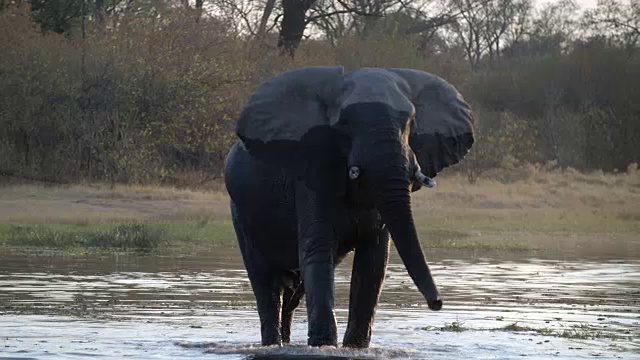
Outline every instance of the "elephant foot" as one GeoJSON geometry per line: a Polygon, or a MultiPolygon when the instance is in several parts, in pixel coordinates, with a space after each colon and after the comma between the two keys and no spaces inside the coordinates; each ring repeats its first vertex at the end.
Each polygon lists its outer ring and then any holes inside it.
{"type": "Polygon", "coordinates": [[[325,316],[311,316],[308,335],[308,345],[316,347],[325,346],[330,346],[337,347],[337,325],[332,311],[328,310],[324,312],[325,316]],[[327,319],[320,323],[316,320],[319,318],[327,319]]]}
{"type": "Polygon", "coordinates": [[[262,334],[262,346],[282,346],[283,342],[282,343],[282,338],[278,330],[279,329],[270,328],[267,330],[263,329],[262,334]]]}
{"type": "Polygon", "coordinates": [[[309,333],[308,341],[308,345],[313,347],[330,346],[337,347],[337,329],[334,318],[328,323],[326,328],[324,327],[319,328],[312,325],[312,329],[309,333]]]}
{"type": "Polygon", "coordinates": [[[433,310],[434,311],[438,311],[442,309],[443,303],[441,299],[439,298],[438,298],[434,300],[427,300],[428,305],[429,309],[433,310]]]}
{"type": "Polygon", "coordinates": [[[278,338],[268,339],[263,339],[262,344],[262,346],[276,346],[280,347],[283,346],[283,342],[279,336],[278,338]]]}
{"type": "MultiPolygon", "coordinates": [[[[368,348],[370,344],[370,336],[368,336],[363,333],[359,332],[354,332],[347,330],[347,331],[344,337],[342,346],[345,348],[352,348],[359,349],[368,348]]],[[[370,334],[370,329],[369,332],[370,334]]]]}
{"type": "Polygon", "coordinates": [[[364,349],[369,347],[369,341],[361,340],[363,341],[357,341],[343,342],[343,345],[341,345],[345,348],[360,349],[364,349]]]}
{"type": "Polygon", "coordinates": [[[262,346],[269,347],[281,347],[283,346],[283,342],[282,341],[272,342],[267,341],[262,343],[262,346]]]}
{"type": "Polygon", "coordinates": [[[308,345],[314,347],[330,346],[337,347],[337,339],[318,339],[310,338],[308,341],[308,345]]]}

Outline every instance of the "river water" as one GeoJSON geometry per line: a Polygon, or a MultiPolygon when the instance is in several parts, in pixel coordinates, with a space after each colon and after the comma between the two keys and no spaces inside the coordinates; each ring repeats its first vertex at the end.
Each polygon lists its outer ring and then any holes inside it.
{"type": "MultiPolygon", "coordinates": [[[[291,345],[280,348],[260,347],[259,321],[250,287],[237,248],[221,248],[216,253],[198,257],[140,256],[70,256],[0,252],[0,359],[69,359],[93,357],[104,359],[166,359],[185,358],[224,359],[305,359],[321,357],[325,359],[522,359],[559,359],[640,359],[640,258],[632,254],[606,258],[581,257],[577,254],[562,259],[523,252],[508,252],[428,251],[430,263],[444,300],[444,309],[438,312],[430,311],[412,283],[398,257],[393,253],[375,320],[371,349],[352,351],[332,348],[314,349],[306,347],[306,312],[303,301],[295,316],[291,345]]],[[[343,335],[346,324],[351,258],[337,268],[336,283],[339,338],[343,335]]]]}

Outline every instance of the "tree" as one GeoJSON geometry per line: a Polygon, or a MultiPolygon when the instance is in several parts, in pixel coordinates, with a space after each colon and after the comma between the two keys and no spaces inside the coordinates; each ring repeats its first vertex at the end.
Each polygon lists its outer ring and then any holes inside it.
{"type": "Polygon", "coordinates": [[[283,13],[278,42],[278,48],[280,48],[282,53],[293,57],[301,41],[307,25],[306,13],[317,0],[282,0],[283,13]]]}
{"type": "Polygon", "coordinates": [[[583,19],[584,24],[595,32],[600,34],[604,33],[627,49],[629,53],[634,52],[640,43],[640,0],[629,0],[626,3],[621,0],[599,0],[595,9],[587,11],[583,19]]]}
{"type": "Polygon", "coordinates": [[[485,28],[483,33],[488,46],[489,56],[491,64],[494,60],[499,60],[501,56],[501,51],[508,41],[512,43],[519,41],[523,36],[526,31],[530,12],[532,8],[530,0],[497,0],[489,3],[486,7],[486,17],[485,28]]]}
{"type": "Polygon", "coordinates": [[[41,27],[44,31],[52,31],[58,33],[65,33],[78,26],[81,18],[86,12],[85,0],[30,0],[32,15],[35,20],[41,27]]]}
{"type": "Polygon", "coordinates": [[[276,0],[267,0],[264,7],[260,21],[257,34],[259,39],[262,39],[265,35],[267,31],[267,25],[269,18],[271,15],[275,6],[276,0]]]}
{"type": "Polygon", "coordinates": [[[457,20],[448,25],[457,45],[463,48],[472,69],[476,69],[485,55],[489,55],[490,64],[496,59],[500,58],[502,49],[521,39],[525,32],[532,6],[530,0],[451,0],[448,5],[458,13],[457,20]]]}
{"type": "Polygon", "coordinates": [[[513,42],[504,49],[502,52],[510,57],[519,57],[549,55],[558,55],[566,51],[572,44],[577,35],[579,29],[578,18],[578,7],[573,0],[561,0],[556,2],[548,3],[538,10],[532,12],[530,20],[527,24],[523,36],[517,41],[513,42]]]}

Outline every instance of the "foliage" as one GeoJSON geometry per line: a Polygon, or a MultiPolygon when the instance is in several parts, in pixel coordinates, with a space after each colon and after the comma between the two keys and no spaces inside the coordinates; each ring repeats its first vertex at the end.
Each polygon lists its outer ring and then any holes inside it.
{"type": "Polygon", "coordinates": [[[30,0],[32,14],[35,21],[39,24],[43,31],[52,31],[60,34],[68,32],[75,28],[79,28],[82,20],[82,16],[88,13],[87,1],[83,0],[30,0]]]}
{"type": "Polygon", "coordinates": [[[168,241],[166,232],[162,229],[154,228],[141,224],[131,224],[127,225],[120,225],[106,232],[99,232],[91,234],[86,240],[86,247],[136,249],[148,251],[156,248],[161,244],[168,241]]]}
{"type": "Polygon", "coordinates": [[[91,230],[63,229],[44,225],[30,226],[12,226],[4,236],[6,245],[13,246],[25,246],[64,249],[80,247],[85,248],[116,248],[126,250],[151,251],[168,242],[168,232],[164,229],[142,224],[123,224],[110,229],[95,229],[91,230]]]}
{"type": "Polygon", "coordinates": [[[479,120],[476,124],[476,142],[472,151],[465,159],[462,164],[470,183],[475,183],[482,172],[489,168],[501,167],[509,170],[520,164],[538,160],[539,156],[535,144],[536,133],[528,121],[508,111],[499,112],[483,110],[479,108],[475,108],[475,115],[479,120]]]}
{"type": "Polygon", "coordinates": [[[65,248],[77,246],[82,243],[82,239],[75,233],[58,231],[54,229],[44,226],[15,226],[10,228],[7,234],[3,236],[6,245],[15,246],[51,247],[54,248],[65,248]]]}
{"type": "Polygon", "coordinates": [[[586,12],[584,20],[586,25],[594,28],[600,32],[607,32],[610,34],[609,38],[631,52],[635,52],[640,42],[640,0],[617,1],[615,0],[600,0],[597,7],[586,12]]]}
{"type": "Polygon", "coordinates": [[[453,0],[454,8],[435,9],[414,2],[313,2],[305,21],[316,33],[297,48],[295,58],[280,55],[277,45],[277,16],[282,10],[278,2],[270,1],[273,13],[249,1],[209,0],[203,8],[217,11],[203,14],[172,0],[127,2],[118,0],[100,1],[54,0],[25,2],[0,1],[0,131],[0,173],[54,181],[106,180],[112,183],[199,183],[219,176],[226,153],[235,136],[232,128],[246,98],[259,83],[280,71],[310,65],[342,65],[349,69],[365,66],[416,68],[429,71],[453,83],[473,106],[476,120],[477,142],[461,167],[472,183],[489,168],[523,168],[523,164],[555,161],[561,167],[623,171],[640,157],[635,141],[640,135],[640,57],[637,33],[637,0],[606,0],[580,18],[576,4],[569,0],[557,1],[536,9],[526,0],[492,1],[483,9],[476,0],[453,0]],[[479,42],[469,44],[470,32],[479,42]]]}
{"type": "MultiPolygon", "coordinates": [[[[231,57],[242,51],[227,33],[224,24],[215,21],[195,23],[174,12],[163,13],[162,20],[140,17],[121,22],[116,30],[107,32],[93,29],[90,41],[68,40],[54,33],[41,35],[24,8],[14,8],[0,18],[0,28],[3,34],[1,47],[6,50],[0,56],[0,85],[2,89],[0,127],[0,167],[3,171],[35,174],[54,179],[109,179],[113,181],[147,181],[164,177],[175,169],[170,155],[188,150],[222,154],[232,141],[232,127],[243,96],[243,89],[237,86],[246,79],[246,64],[231,57]],[[158,153],[167,153],[164,163],[158,153]]],[[[220,156],[208,160],[214,170],[224,159],[220,156]]]]}

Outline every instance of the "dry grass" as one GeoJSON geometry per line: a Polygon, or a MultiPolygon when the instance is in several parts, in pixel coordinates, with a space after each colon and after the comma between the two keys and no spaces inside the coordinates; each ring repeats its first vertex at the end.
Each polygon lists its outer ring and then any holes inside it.
{"type": "Polygon", "coordinates": [[[28,184],[0,187],[0,223],[9,224],[71,224],[75,225],[98,224],[110,224],[135,221],[134,222],[168,220],[200,220],[204,218],[211,219],[221,217],[228,217],[228,203],[226,194],[219,191],[198,191],[165,187],[141,186],[118,186],[112,190],[107,186],[101,184],[54,187],[28,184]]]}
{"type": "MultiPolygon", "coordinates": [[[[431,247],[458,249],[522,251],[541,249],[563,252],[579,247],[596,254],[607,253],[615,249],[620,252],[640,254],[640,173],[605,174],[601,173],[583,174],[573,170],[541,171],[537,169],[526,168],[516,170],[527,172],[527,176],[518,175],[519,180],[505,181],[510,175],[504,172],[495,177],[480,179],[475,185],[469,185],[465,177],[454,174],[438,177],[438,186],[434,189],[425,189],[414,194],[414,211],[419,231],[426,245],[431,247]]],[[[178,233],[188,231],[192,227],[203,228],[196,237],[207,240],[206,231],[214,233],[218,244],[233,244],[235,240],[229,218],[228,195],[223,191],[206,191],[150,186],[118,186],[114,189],[100,184],[61,186],[46,186],[34,184],[11,184],[0,187],[0,225],[29,225],[103,226],[127,223],[146,223],[174,227],[178,233]]]]}
{"type": "Polygon", "coordinates": [[[640,175],[592,173],[587,175],[571,170],[546,172],[535,172],[524,180],[507,183],[491,179],[482,179],[476,184],[471,186],[460,176],[443,177],[435,190],[420,191],[414,195],[415,217],[433,226],[440,224],[455,228],[462,228],[472,231],[501,231],[505,230],[543,232],[614,233],[640,233],[640,175]]]}

